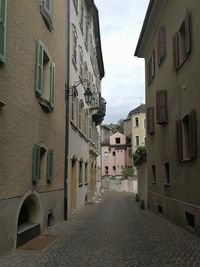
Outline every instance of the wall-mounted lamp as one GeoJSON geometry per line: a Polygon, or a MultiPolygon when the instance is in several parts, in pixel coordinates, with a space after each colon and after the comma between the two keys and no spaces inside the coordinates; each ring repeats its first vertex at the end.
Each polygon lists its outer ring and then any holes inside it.
{"type": "Polygon", "coordinates": [[[72,96],[76,96],[77,94],[77,89],[76,89],[80,84],[84,85],[84,83],[88,84],[86,89],[84,87],[85,91],[84,96],[85,97],[85,101],[87,105],[91,105],[92,99],[92,95],[93,95],[90,88],[90,83],[86,78],[85,80],[81,80],[76,82],[75,81],[73,86],[68,88],[66,91],[66,93],[67,97],[72,96]]]}

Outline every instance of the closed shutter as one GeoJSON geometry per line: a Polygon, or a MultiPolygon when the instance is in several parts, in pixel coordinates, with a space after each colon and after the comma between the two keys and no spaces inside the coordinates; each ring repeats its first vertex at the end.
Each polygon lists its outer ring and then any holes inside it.
{"type": "Polygon", "coordinates": [[[164,25],[160,30],[159,32],[158,39],[158,49],[157,47],[158,51],[157,49],[158,55],[158,65],[161,65],[164,60],[166,56],[166,29],[164,25]]]}
{"type": "Polygon", "coordinates": [[[32,180],[34,183],[37,182],[37,181],[40,177],[40,146],[36,144],[35,143],[33,150],[33,165],[32,176],[32,180]]]}
{"type": "Polygon", "coordinates": [[[157,123],[160,124],[164,124],[168,122],[168,117],[167,100],[167,91],[165,90],[158,90],[156,93],[156,98],[157,114],[157,123]]]}
{"type": "Polygon", "coordinates": [[[37,96],[41,96],[43,87],[43,61],[44,51],[43,46],[41,41],[38,41],[37,46],[37,51],[36,68],[36,76],[35,91],[37,96]]]}
{"type": "Polygon", "coordinates": [[[53,63],[51,63],[51,70],[50,85],[50,99],[51,107],[53,108],[55,105],[55,64],[53,63]]]}
{"type": "Polygon", "coordinates": [[[186,9],[185,20],[185,52],[188,54],[190,52],[191,48],[191,34],[190,19],[189,8],[186,9]]]}
{"type": "Polygon", "coordinates": [[[5,63],[6,53],[6,13],[7,1],[5,0],[0,0],[0,62],[5,63]]]}
{"type": "Polygon", "coordinates": [[[147,110],[147,133],[149,134],[153,134],[155,130],[154,127],[154,107],[148,107],[147,110]]]}
{"type": "Polygon", "coordinates": [[[176,136],[177,152],[177,156],[179,160],[182,160],[183,158],[183,147],[182,132],[182,125],[181,120],[177,120],[176,123],[176,136]]]}
{"type": "Polygon", "coordinates": [[[47,172],[46,177],[48,182],[51,182],[53,177],[53,150],[49,150],[47,156],[47,172]]]}
{"type": "Polygon", "coordinates": [[[175,33],[173,36],[173,54],[174,70],[176,71],[179,67],[179,38],[178,33],[175,33]]]}
{"type": "Polygon", "coordinates": [[[189,128],[190,144],[190,152],[191,158],[195,158],[197,155],[197,131],[196,116],[196,112],[197,111],[193,110],[189,113],[189,128]]]}

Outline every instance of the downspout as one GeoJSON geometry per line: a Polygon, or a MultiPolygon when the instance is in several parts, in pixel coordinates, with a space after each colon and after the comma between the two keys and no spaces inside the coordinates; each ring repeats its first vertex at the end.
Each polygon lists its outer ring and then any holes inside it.
{"type": "Polygon", "coordinates": [[[67,0],[67,10],[66,15],[67,13],[67,19],[66,44],[66,70],[65,89],[65,103],[66,101],[65,110],[65,154],[64,173],[64,220],[67,220],[68,216],[68,168],[68,164],[69,144],[69,110],[70,112],[69,103],[69,96],[67,93],[69,88],[70,72],[70,0],[67,0]]]}

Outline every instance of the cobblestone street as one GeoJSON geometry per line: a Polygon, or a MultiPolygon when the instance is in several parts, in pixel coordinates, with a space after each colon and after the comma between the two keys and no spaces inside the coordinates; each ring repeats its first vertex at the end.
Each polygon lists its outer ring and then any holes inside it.
{"type": "Polygon", "coordinates": [[[171,223],[161,216],[152,213],[145,210],[141,210],[136,202],[133,194],[121,193],[106,193],[99,204],[91,205],[86,207],[71,218],[69,221],[58,224],[48,230],[48,234],[55,234],[61,237],[43,251],[16,250],[0,258],[0,266],[18,266],[22,267],[29,266],[55,266],[84,267],[95,266],[99,267],[152,266],[200,266],[200,239],[171,223]]]}

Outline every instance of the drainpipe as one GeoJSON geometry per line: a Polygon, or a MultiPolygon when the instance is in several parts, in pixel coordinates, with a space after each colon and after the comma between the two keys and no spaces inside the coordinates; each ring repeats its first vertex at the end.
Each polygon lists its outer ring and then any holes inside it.
{"type": "Polygon", "coordinates": [[[70,72],[70,0],[67,0],[67,13],[66,11],[67,17],[67,29],[65,38],[67,39],[66,42],[66,69],[65,88],[65,153],[64,172],[64,220],[67,220],[68,216],[68,197],[67,199],[68,193],[68,164],[69,144],[69,97],[67,93],[67,92],[69,88],[70,72]]]}

